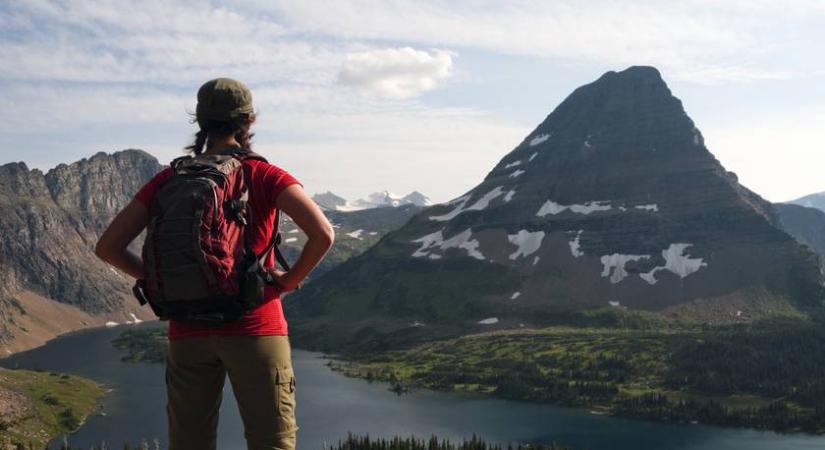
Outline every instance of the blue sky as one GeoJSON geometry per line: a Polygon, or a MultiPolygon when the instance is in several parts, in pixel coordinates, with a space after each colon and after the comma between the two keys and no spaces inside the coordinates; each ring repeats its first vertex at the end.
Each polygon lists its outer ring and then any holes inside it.
{"type": "Polygon", "coordinates": [[[383,189],[402,194],[416,189],[441,202],[457,196],[478,183],[486,173],[575,88],[609,71],[637,65],[655,65],[705,136],[707,147],[746,185],[772,201],[782,201],[825,189],[825,96],[825,2],[809,0],[781,2],[759,0],[611,1],[360,1],[102,1],[0,0],[0,163],[22,160],[41,170],[99,152],[141,147],[165,162],[179,155],[197,129],[187,121],[198,85],[212,77],[227,76],[244,80],[252,89],[259,115],[256,125],[256,149],[297,176],[311,193],[330,190],[352,199],[383,189]]]}

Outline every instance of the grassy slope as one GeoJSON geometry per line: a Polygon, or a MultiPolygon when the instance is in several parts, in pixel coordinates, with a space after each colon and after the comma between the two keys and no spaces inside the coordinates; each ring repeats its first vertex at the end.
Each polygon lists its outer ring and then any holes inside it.
{"type": "Polygon", "coordinates": [[[55,373],[24,370],[12,370],[0,369],[0,390],[18,400],[14,406],[17,412],[13,414],[5,414],[0,420],[0,443],[13,442],[44,444],[55,436],[76,430],[89,415],[94,412],[105,393],[105,388],[94,381],[75,376],[55,373]]]}
{"type": "Polygon", "coordinates": [[[825,332],[819,324],[792,321],[710,329],[653,327],[645,329],[552,327],[538,330],[511,330],[478,334],[425,344],[406,350],[359,356],[351,360],[332,363],[333,368],[351,376],[391,382],[394,389],[403,390],[411,387],[489,393],[507,398],[551,403],[586,408],[600,412],[654,420],[704,423],[820,433],[825,431],[825,364],[817,351],[825,342],[825,332]]]}

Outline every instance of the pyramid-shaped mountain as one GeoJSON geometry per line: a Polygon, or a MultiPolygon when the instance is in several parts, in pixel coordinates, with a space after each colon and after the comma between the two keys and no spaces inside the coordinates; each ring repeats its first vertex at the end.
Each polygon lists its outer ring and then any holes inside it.
{"type": "Polygon", "coordinates": [[[460,198],[424,210],[361,256],[354,258],[306,287],[286,301],[293,333],[305,346],[332,349],[370,342],[379,347],[500,327],[539,326],[553,321],[560,312],[586,308],[615,307],[653,311],[711,322],[752,319],[783,311],[796,311],[821,302],[821,280],[817,256],[782,231],[772,205],[739,184],[735,175],[726,171],[705,146],[702,136],[654,67],[632,67],[622,72],[608,72],[594,82],[577,89],[513,150],[500,161],[479,185],[460,198]]]}

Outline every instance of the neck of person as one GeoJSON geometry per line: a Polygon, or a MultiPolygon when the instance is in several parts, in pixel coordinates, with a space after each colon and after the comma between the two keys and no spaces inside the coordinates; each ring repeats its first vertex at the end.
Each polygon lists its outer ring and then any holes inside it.
{"type": "Polygon", "coordinates": [[[219,154],[231,147],[241,147],[240,143],[236,140],[234,135],[229,135],[211,138],[210,136],[209,145],[203,154],[211,154],[209,155],[219,154]]]}

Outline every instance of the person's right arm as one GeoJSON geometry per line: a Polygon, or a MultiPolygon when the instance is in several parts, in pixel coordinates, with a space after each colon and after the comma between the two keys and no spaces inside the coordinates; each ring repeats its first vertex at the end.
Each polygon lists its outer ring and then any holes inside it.
{"type": "Polygon", "coordinates": [[[323,213],[317,205],[305,192],[300,184],[292,184],[284,189],[278,196],[276,200],[277,207],[291,218],[300,229],[307,235],[308,239],[298,259],[289,272],[285,272],[277,270],[273,272],[280,283],[287,291],[295,289],[310,273],[315,266],[321,261],[326,253],[332,246],[335,236],[333,228],[323,213]]]}

